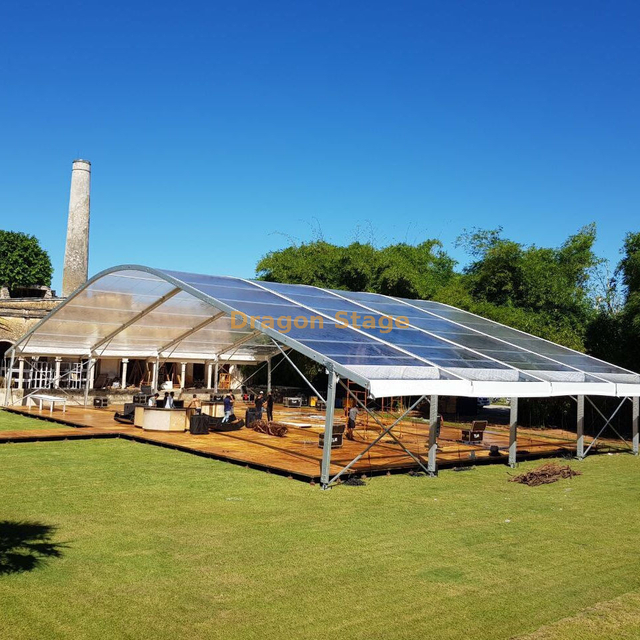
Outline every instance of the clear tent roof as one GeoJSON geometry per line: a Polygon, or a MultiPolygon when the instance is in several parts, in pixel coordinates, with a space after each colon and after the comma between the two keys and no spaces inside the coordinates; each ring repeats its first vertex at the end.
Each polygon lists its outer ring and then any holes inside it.
{"type": "Polygon", "coordinates": [[[375,294],[328,290],[310,286],[281,284],[222,276],[208,276],[124,264],[96,275],[15,344],[18,353],[36,355],[153,358],[229,362],[261,362],[280,352],[276,342],[335,369],[338,374],[364,386],[376,397],[430,394],[470,396],[544,397],[576,394],[618,396],[640,396],[640,375],[572,350],[441,303],[404,299],[375,294]]]}

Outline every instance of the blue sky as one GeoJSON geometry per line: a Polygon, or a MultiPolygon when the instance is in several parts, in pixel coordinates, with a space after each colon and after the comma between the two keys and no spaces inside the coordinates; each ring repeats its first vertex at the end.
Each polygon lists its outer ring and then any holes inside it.
{"type": "Polygon", "coordinates": [[[505,235],[520,242],[556,246],[588,221],[598,223],[598,253],[616,262],[625,232],[639,229],[640,171],[640,86],[638,82],[640,5],[636,2],[385,2],[369,1],[217,2],[36,2],[5,0],[0,9],[0,227],[36,234],[55,262],[54,286],[60,289],[71,163],[76,156],[91,160],[93,169],[90,273],[126,261],[202,272],[251,276],[258,259],[267,251],[312,238],[319,227],[327,240],[338,242],[373,238],[379,244],[437,237],[461,263],[467,258],[452,243],[464,227],[504,227],[505,235]]]}

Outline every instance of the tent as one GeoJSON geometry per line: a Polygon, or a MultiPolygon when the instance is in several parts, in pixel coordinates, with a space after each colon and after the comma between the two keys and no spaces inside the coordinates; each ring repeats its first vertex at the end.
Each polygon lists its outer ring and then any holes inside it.
{"type": "Polygon", "coordinates": [[[178,272],[135,265],[121,265],[99,272],[16,343],[11,351],[12,365],[15,356],[74,356],[90,358],[110,357],[159,359],[169,357],[208,362],[264,362],[283,350],[295,350],[325,366],[330,375],[328,401],[339,379],[348,379],[367,389],[376,398],[395,396],[539,397],[592,395],[633,398],[636,424],[640,379],[639,374],[439,302],[406,299],[364,292],[350,292],[229,277],[178,272]]]}

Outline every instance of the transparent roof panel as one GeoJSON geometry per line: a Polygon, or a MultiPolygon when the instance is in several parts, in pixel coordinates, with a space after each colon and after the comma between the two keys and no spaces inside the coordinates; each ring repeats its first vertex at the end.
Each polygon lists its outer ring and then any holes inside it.
{"type": "Polygon", "coordinates": [[[588,373],[601,374],[627,374],[638,375],[624,369],[570,349],[478,316],[440,303],[428,301],[403,299],[403,301],[428,313],[443,318],[449,319],[465,327],[495,338],[506,344],[526,350],[533,356],[539,355],[570,367],[576,368],[588,373]]]}
{"type": "Polygon", "coordinates": [[[326,316],[348,324],[352,327],[387,344],[401,349],[409,354],[446,368],[448,363],[452,366],[471,367],[476,363],[483,368],[505,369],[509,367],[499,362],[489,360],[481,355],[459,346],[444,341],[438,337],[412,327],[400,327],[394,321],[400,314],[392,316],[370,309],[365,309],[359,305],[329,292],[312,287],[261,282],[260,285],[277,292],[290,301],[303,305],[326,316]]]}
{"type": "Polygon", "coordinates": [[[618,383],[640,384],[640,376],[610,364],[460,310],[436,302],[402,299],[361,292],[330,291],[314,287],[245,280],[240,278],[158,270],[137,266],[122,266],[99,274],[21,340],[23,352],[49,354],[101,354],[178,357],[209,359],[222,358],[264,359],[280,352],[273,339],[326,365],[330,361],[342,376],[366,383],[363,379],[415,381],[414,391],[423,389],[421,381],[452,382],[451,389],[471,391],[475,382],[535,383],[536,387],[526,387],[540,394],[560,382],[584,385],[584,392],[598,383],[598,393],[613,394],[618,383]]]}
{"type": "Polygon", "coordinates": [[[495,338],[491,336],[434,315],[416,307],[406,301],[399,301],[388,297],[370,293],[355,293],[340,291],[332,291],[336,297],[349,299],[362,306],[362,310],[371,309],[397,317],[404,317],[413,326],[429,334],[469,349],[491,359],[496,360],[543,380],[557,380],[556,372],[565,372],[569,377],[575,370],[570,363],[562,363],[495,338]],[[546,372],[552,372],[550,376],[546,372]]]}

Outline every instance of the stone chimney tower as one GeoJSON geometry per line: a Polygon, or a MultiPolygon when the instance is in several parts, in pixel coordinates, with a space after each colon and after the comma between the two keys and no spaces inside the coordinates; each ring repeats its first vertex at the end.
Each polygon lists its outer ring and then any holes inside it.
{"type": "Polygon", "coordinates": [[[67,297],[88,280],[88,274],[89,231],[90,213],[90,195],[91,163],[86,160],[78,159],[73,161],[69,206],[68,221],[62,288],[62,296],[67,297]]]}

